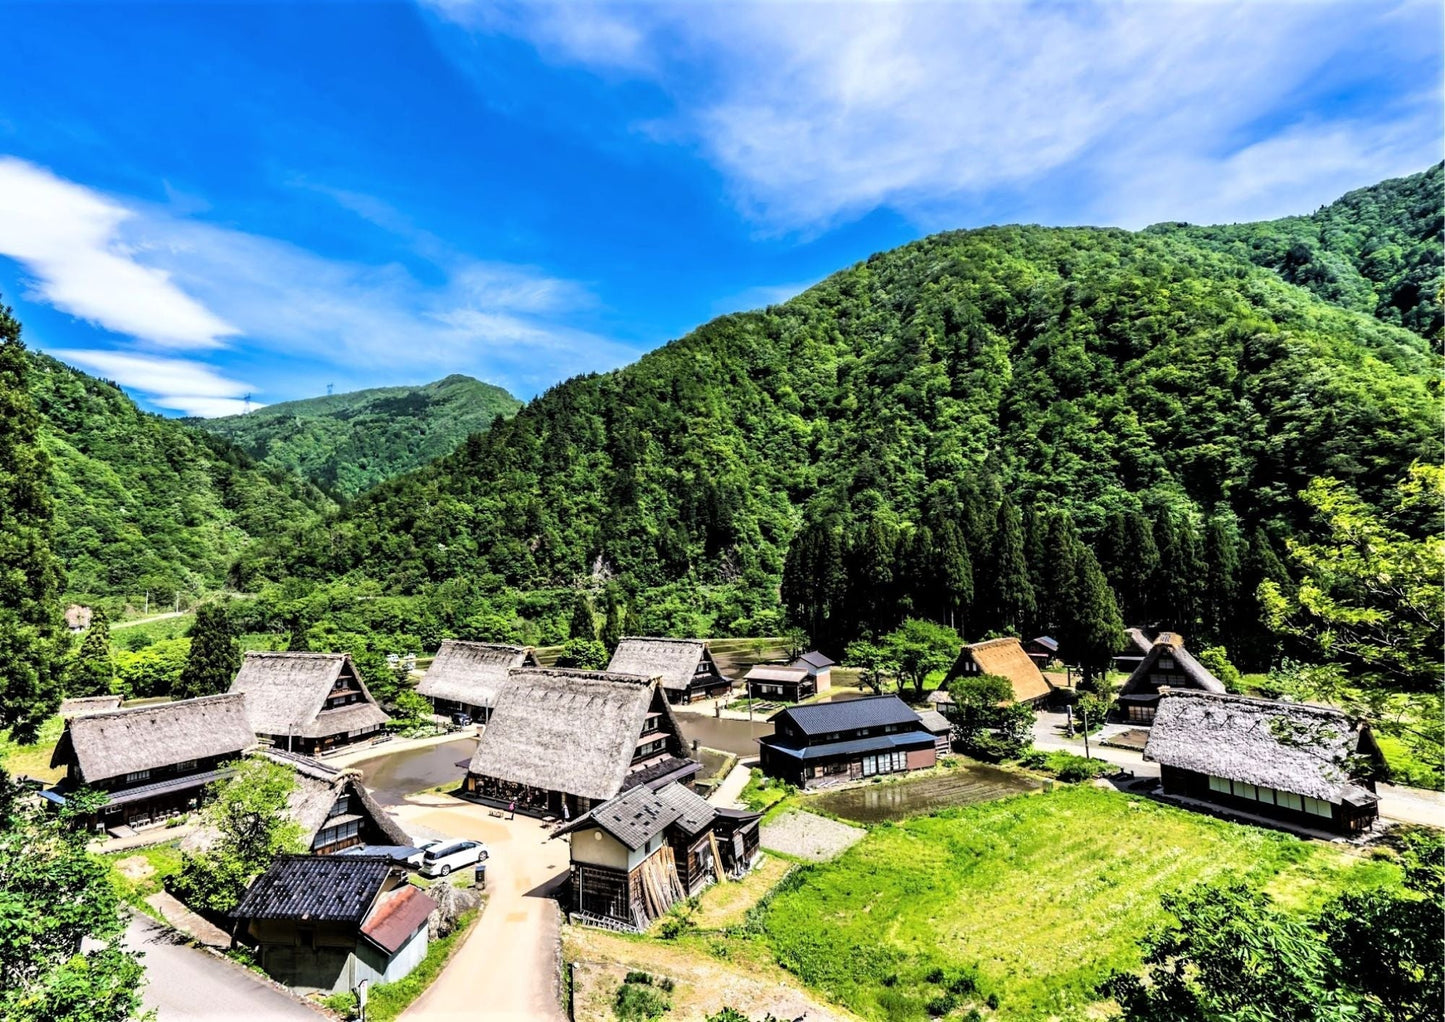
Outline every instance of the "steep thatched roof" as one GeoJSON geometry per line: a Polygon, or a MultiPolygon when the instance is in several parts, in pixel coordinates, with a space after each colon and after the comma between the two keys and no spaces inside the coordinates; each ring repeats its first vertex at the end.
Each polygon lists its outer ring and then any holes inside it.
{"type": "MultiPolygon", "coordinates": [[[[276,749],[262,748],[252,753],[294,771],[297,785],[288,798],[288,818],[298,823],[305,846],[309,848],[326,822],[332,807],[342,795],[351,796],[353,810],[370,818],[391,844],[410,845],[413,840],[389,813],[377,803],[361,781],[361,772],[353,768],[336,768],[310,757],[288,753],[276,749]]],[[[202,826],[194,829],[182,842],[182,850],[193,852],[207,850],[219,835],[213,828],[202,826]]]]}
{"type": "Polygon", "coordinates": [[[1126,655],[1131,653],[1146,654],[1152,649],[1153,641],[1146,635],[1142,629],[1136,627],[1126,628],[1126,635],[1129,641],[1129,647],[1120,655],[1126,655]]]}
{"type": "Polygon", "coordinates": [[[537,664],[530,647],[451,640],[445,640],[417,688],[417,692],[424,696],[490,708],[494,706],[497,693],[506,681],[510,670],[537,664]]]}
{"type": "Polygon", "coordinates": [[[99,696],[67,698],[63,700],[58,711],[61,718],[65,720],[97,713],[115,711],[121,708],[122,699],[121,695],[103,695],[99,696]]]}
{"type": "Polygon", "coordinates": [[[619,643],[607,667],[609,672],[661,678],[663,687],[676,691],[686,690],[695,676],[700,662],[708,657],[707,644],[704,640],[645,637],[624,637],[619,643]]]}
{"type": "Polygon", "coordinates": [[[347,653],[248,652],[230,690],[245,695],[247,715],[256,734],[277,736],[292,734],[302,737],[315,738],[378,726],[388,719],[374,701],[347,653]],[[362,695],[363,701],[348,706],[323,711],[323,706],[335,683],[343,674],[354,680],[362,695]]]}
{"type": "Polygon", "coordinates": [[[1172,637],[1156,641],[1149,652],[1132,673],[1120,690],[1120,697],[1155,691],[1156,687],[1152,679],[1155,674],[1163,671],[1180,674],[1186,679],[1182,685],[1176,681],[1169,687],[1174,688],[1189,686],[1208,692],[1222,694],[1226,692],[1226,686],[1202,665],[1185,649],[1176,633],[1164,633],[1172,637]],[[1159,661],[1167,656],[1174,660],[1176,667],[1168,669],[1159,666],[1159,661]]]}
{"type": "Polygon", "coordinates": [[[51,767],[77,762],[84,783],[91,784],[134,772],[157,769],[190,760],[237,756],[257,742],[247,721],[243,700],[237,695],[225,694],[81,716],[69,720],[52,756],[51,767]]]}
{"type": "Polygon", "coordinates": [[[1035,702],[1047,696],[1052,689],[1035,662],[1026,652],[1018,638],[1009,637],[993,639],[964,646],[948,675],[948,680],[967,674],[989,674],[1006,678],[1011,684],[1015,702],[1035,702]],[[970,664],[976,665],[977,671],[968,670],[970,664]]]}
{"type": "Polygon", "coordinates": [[[1161,698],[1143,758],[1164,765],[1308,796],[1330,802],[1340,802],[1358,782],[1383,770],[1383,761],[1368,728],[1356,723],[1337,710],[1324,707],[1189,690],[1168,691],[1161,698]]]}
{"type": "MultiPolygon", "coordinates": [[[[658,684],[656,678],[620,673],[534,668],[513,671],[497,697],[496,706],[470,763],[469,773],[592,799],[609,799],[621,790],[658,684]]],[[[666,699],[659,699],[668,729],[674,737],[681,733],[666,699]]]]}

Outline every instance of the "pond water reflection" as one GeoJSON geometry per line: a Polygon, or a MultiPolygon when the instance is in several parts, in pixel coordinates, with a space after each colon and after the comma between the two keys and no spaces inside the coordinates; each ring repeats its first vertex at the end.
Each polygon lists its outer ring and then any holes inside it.
{"type": "Polygon", "coordinates": [[[979,764],[970,764],[944,775],[891,782],[881,782],[824,793],[809,799],[809,803],[839,817],[865,823],[895,821],[909,816],[932,812],[949,806],[973,804],[1038,789],[1042,785],[1038,781],[1006,770],[979,764]]]}

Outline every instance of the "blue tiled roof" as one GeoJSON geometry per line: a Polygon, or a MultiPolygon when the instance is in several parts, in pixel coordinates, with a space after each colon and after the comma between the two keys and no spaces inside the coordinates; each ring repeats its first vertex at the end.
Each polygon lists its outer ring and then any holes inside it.
{"type": "Polygon", "coordinates": [[[776,744],[775,736],[766,736],[759,741],[780,754],[804,761],[848,755],[913,748],[921,749],[933,746],[935,738],[925,730],[908,732],[828,743],[799,748],[776,744]]]}
{"type": "Polygon", "coordinates": [[[919,724],[919,716],[895,695],[881,695],[862,698],[798,706],[780,711],[771,720],[787,717],[806,735],[814,735],[894,724],[919,724]]]}

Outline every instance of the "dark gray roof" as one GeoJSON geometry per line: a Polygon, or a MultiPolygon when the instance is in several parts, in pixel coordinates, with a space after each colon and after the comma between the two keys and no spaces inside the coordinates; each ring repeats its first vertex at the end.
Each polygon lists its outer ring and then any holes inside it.
{"type": "Polygon", "coordinates": [[[668,826],[682,817],[683,810],[665,800],[644,785],[639,785],[598,806],[569,825],[557,830],[558,835],[599,826],[631,850],[642,848],[648,841],[662,833],[668,826]]]}
{"type": "Polygon", "coordinates": [[[952,725],[946,717],[934,708],[918,712],[919,716],[925,728],[934,735],[951,732],[952,725]]]}
{"type": "Polygon", "coordinates": [[[361,924],[394,868],[389,860],[383,857],[351,857],[300,855],[282,855],[253,882],[233,914],[236,918],[310,921],[321,920],[361,924]]]}
{"type": "Polygon", "coordinates": [[[679,783],[673,782],[659,789],[655,793],[660,800],[679,810],[681,814],[676,823],[690,835],[698,833],[714,820],[716,813],[714,807],[698,794],[679,783]]]}
{"type": "Polygon", "coordinates": [[[1355,782],[1383,769],[1383,762],[1368,728],[1353,721],[1338,710],[1309,704],[1289,703],[1184,689],[1162,695],[1143,756],[1146,761],[1339,803],[1355,786],[1355,782]]]}
{"type": "Polygon", "coordinates": [[[835,662],[823,654],[817,651],[809,651],[801,655],[792,665],[816,670],[833,666],[835,662]]]}
{"type": "Polygon", "coordinates": [[[920,730],[909,732],[879,735],[862,738],[822,743],[799,747],[784,744],[776,735],[759,738],[760,743],[768,746],[781,754],[804,761],[830,758],[836,756],[873,753],[898,749],[924,749],[934,745],[934,736],[927,731],[920,730]]]}
{"type": "Polygon", "coordinates": [[[921,724],[919,716],[896,696],[890,694],[792,707],[781,711],[769,720],[773,722],[787,716],[804,734],[810,735],[893,724],[921,724]]]}

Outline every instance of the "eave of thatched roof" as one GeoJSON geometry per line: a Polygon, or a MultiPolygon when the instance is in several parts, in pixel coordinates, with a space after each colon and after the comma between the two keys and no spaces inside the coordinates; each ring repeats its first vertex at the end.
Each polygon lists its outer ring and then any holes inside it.
{"type": "Polygon", "coordinates": [[[1180,689],[1162,695],[1143,758],[1171,767],[1277,789],[1330,802],[1339,802],[1351,788],[1384,768],[1370,731],[1332,708],[1180,689]]]}
{"type": "Polygon", "coordinates": [[[245,695],[247,714],[254,732],[261,735],[295,735],[305,737],[322,737],[381,724],[387,719],[376,703],[347,653],[247,652],[230,691],[245,695]],[[363,697],[362,703],[326,712],[327,716],[321,721],[322,708],[336,680],[346,671],[355,679],[363,697]]]}
{"type": "Polygon", "coordinates": [[[225,694],[80,716],[69,720],[52,756],[52,767],[77,762],[84,783],[90,784],[136,772],[170,766],[189,760],[236,756],[257,742],[247,720],[244,703],[240,696],[225,694]]]}
{"type": "Polygon", "coordinates": [[[57,714],[64,720],[105,712],[115,711],[121,709],[122,697],[118,695],[104,695],[100,696],[78,697],[63,699],[57,714]]]}
{"type": "Polygon", "coordinates": [[[1173,639],[1157,641],[1120,689],[1120,696],[1128,696],[1144,691],[1153,691],[1154,687],[1150,679],[1161,657],[1169,656],[1174,659],[1178,669],[1188,680],[1188,685],[1206,692],[1223,694],[1227,691],[1225,685],[1202,665],[1185,649],[1175,633],[1168,633],[1173,639]]]}
{"type": "Polygon", "coordinates": [[[646,677],[660,677],[665,688],[676,691],[687,689],[696,675],[699,663],[707,654],[707,645],[703,640],[648,637],[624,637],[620,641],[607,667],[608,672],[638,675],[646,677]]]}
{"type": "MultiPolygon", "coordinates": [[[[496,707],[468,767],[472,774],[598,800],[611,798],[621,789],[657,686],[656,678],[617,673],[527,668],[512,672],[498,696],[496,707]]],[[[680,733],[665,698],[659,701],[673,735],[680,733]]]]}
{"type": "Polygon", "coordinates": [[[978,673],[1000,676],[1011,682],[1014,702],[1035,702],[1050,694],[1052,688],[1032,658],[1027,654],[1018,638],[998,638],[964,646],[948,676],[948,681],[967,673],[963,668],[970,662],[977,665],[978,673]]]}
{"type": "Polygon", "coordinates": [[[449,700],[473,706],[493,707],[498,692],[507,679],[510,670],[537,665],[531,647],[450,640],[445,640],[417,688],[418,693],[429,698],[449,700]]]}

